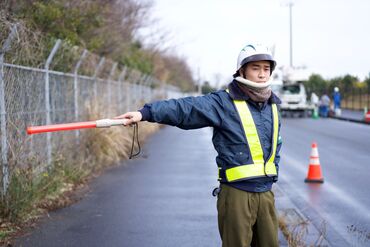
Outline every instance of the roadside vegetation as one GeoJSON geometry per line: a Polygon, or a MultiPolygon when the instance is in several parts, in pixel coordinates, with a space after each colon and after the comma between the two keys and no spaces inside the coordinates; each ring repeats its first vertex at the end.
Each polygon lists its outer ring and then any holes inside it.
{"type": "MultiPolygon", "coordinates": [[[[151,19],[152,1],[126,0],[115,1],[97,0],[84,1],[66,0],[1,0],[0,5],[0,47],[2,47],[12,25],[17,23],[18,39],[11,52],[5,53],[5,60],[10,63],[41,68],[44,64],[46,58],[57,39],[63,39],[63,56],[53,63],[53,70],[72,72],[82,49],[87,49],[93,54],[106,57],[123,65],[151,75],[163,82],[179,87],[184,91],[195,91],[195,81],[189,66],[184,58],[180,57],[169,47],[162,47],[167,38],[166,33],[155,28],[156,20],[151,19]],[[153,27],[153,32],[145,36],[140,35],[139,29],[153,27]]],[[[120,161],[128,158],[130,153],[133,129],[116,127],[110,129],[82,131],[79,146],[71,145],[64,146],[54,154],[52,168],[35,176],[34,168],[38,161],[33,157],[27,157],[27,163],[20,164],[19,153],[13,152],[9,164],[16,164],[11,169],[11,178],[7,194],[2,196],[0,206],[0,244],[6,244],[9,238],[20,231],[24,226],[32,225],[39,216],[51,210],[69,205],[80,198],[78,191],[86,191],[87,182],[108,167],[114,166],[120,161]]],[[[312,75],[307,83],[307,87],[311,92],[331,89],[340,81],[340,87],[370,87],[370,78],[365,79],[365,83],[360,83],[357,78],[349,76],[326,81],[319,75],[312,75]]],[[[147,137],[158,129],[160,125],[140,123],[140,143],[144,142],[147,137]]],[[[301,232],[296,233],[281,222],[285,237],[299,244],[301,232]]],[[[90,119],[97,119],[101,110],[97,101],[95,105],[90,106],[90,119]]],[[[215,90],[209,83],[205,83],[202,90],[206,93],[215,90]]],[[[92,75],[93,70],[87,66],[82,69],[83,74],[92,75]]],[[[99,59],[92,56],[91,60],[99,59]]]]}
{"type": "Polygon", "coordinates": [[[285,238],[289,247],[305,247],[324,246],[323,242],[326,236],[326,226],[324,222],[318,231],[318,233],[317,240],[316,238],[312,244],[307,241],[307,235],[309,234],[308,227],[310,222],[306,220],[298,220],[292,221],[286,213],[279,215],[278,221],[279,227],[285,238]]]}
{"type": "MultiPolygon", "coordinates": [[[[99,57],[104,57],[112,61],[118,62],[118,66],[124,67],[150,75],[165,83],[174,85],[184,91],[194,91],[194,80],[189,67],[184,59],[171,52],[170,48],[162,46],[166,38],[165,33],[157,33],[156,39],[150,39],[139,35],[139,29],[156,23],[150,17],[152,2],[132,0],[110,1],[99,0],[85,1],[63,0],[6,0],[0,2],[0,47],[2,47],[13,25],[17,24],[16,42],[12,43],[11,50],[5,54],[5,62],[15,64],[43,69],[46,59],[57,39],[63,40],[58,57],[53,62],[51,69],[71,73],[84,49],[89,51],[87,62],[80,70],[81,74],[92,76],[99,57]]],[[[37,157],[24,157],[21,146],[18,150],[10,150],[8,161],[10,172],[10,183],[6,194],[1,195],[0,210],[0,245],[5,244],[14,236],[20,233],[25,226],[31,226],[41,215],[74,202],[88,189],[87,183],[105,169],[116,165],[130,156],[133,133],[133,128],[116,127],[108,129],[81,131],[79,144],[74,143],[62,145],[53,155],[53,163],[44,172],[36,171],[35,168],[44,166],[37,157]]],[[[153,124],[139,123],[139,140],[141,145],[149,135],[159,129],[159,125],[153,124]]],[[[89,112],[88,119],[98,119],[105,110],[100,108],[99,102],[95,102],[88,106],[89,112]]],[[[107,78],[110,69],[103,69],[99,76],[107,78]]],[[[138,150],[136,145],[134,152],[138,150]]]]}
{"type": "MultiPolygon", "coordinates": [[[[29,157],[27,163],[18,164],[11,159],[8,163],[17,165],[12,167],[11,174],[11,178],[8,189],[7,194],[2,196],[0,206],[0,245],[10,243],[11,239],[22,232],[22,230],[34,225],[37,221],[39,217],[44,215],[48,212],[59,208],[67,206],[79,200],[88,190],[88,182],[97,176],[107,168],[124,164],[121,161],[128,159],[131,152],[134,131],[133,127],[117,127],[106,129],[93,129],[81,132],[79,144],[71,143],[68,145],[64,145],[53,154],[53,162],[51,168],[39,173],[34,169],[40,166],[36,158],[29,157]]],[[[159,124],[139,123],[139,130],[138,140],[141,146],[149,136],[160,128],[159,124]]],[[[94,119],[99,119],[104,109],[99,109],[99,103],[90,110],[89,118],[94,119]]],[[[139,150],[136,141],[133,151],[134,154],[139,150]]],[[[12,159],[21,159],[16,154],[12,159]]]]}
{"type": "Polygon", "coordinates": [[[335,86],[339,88],[342,98],[342,107],[357,110],[362,110],[365,108],[370,109],[370,74],[362,81],[356,77],[348,74],[348,75],[337,77],[330,79],[324,79],[321,75],[317,74],[312,74],[307,81],[304,82],[304,83],[309,97],[313,92],[320,96],[326,93],[329,97],[334,90],[335,86]]]}
{"type": "MultiPolygon", "coordinates": [[[[67,46],[85,48],[92,53],[112,59],[122,65],[135,69],[143,73],[152,75],[159,80],[178,87],[185,91],[194,91],[195,83],[192,73],[185,59],[179,56],[169,47],[164,47],[164,43],[168,38],[166,31],[160,30],[158,22],[151,17],[153,2],[149,0],[126,0],[114,1],[96,0],[86,1],[64,0],[5,0],[0,2],[0,25],[4,28],[6,23],[20,23],[23,28],[29,30],[28,35],[22,45],[30,48],[34,52],[36,48],[40,52],[29,54],[24,47],[25,54],[13,56],[7,60],[17,64],[36,66],[42,66],[56,39],[62,39],[67,46]],[[143,36],[139,31],[144,28],[152,31],[143,36]]],[[[55,65],[54,70],[70,72],[75,64],[65,62],[71,59],[67,55],[63,61],[55,65]]],[[[0,44],[3,43],[9,29],[1,28],[0,44]]]]}

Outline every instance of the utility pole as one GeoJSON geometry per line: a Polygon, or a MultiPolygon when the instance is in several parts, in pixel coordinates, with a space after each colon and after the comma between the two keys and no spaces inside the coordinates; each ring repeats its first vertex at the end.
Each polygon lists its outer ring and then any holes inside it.
{"type": "Polygon", "coordinates": [[[294,5],[292,1],[291,0],[288,4],[289,8],[289,17],[290,33],[290,67],[293,68],[293,40],[292,35],[293,37],[292,24],[292,9],[293,5],[294,5]]]}
{"type": "Polygon", "coordinates": [[[293,27],[292,10],[294,5],[293,0],[289,0],[286,4],[286,2],[281,5],[282,6],[288,6],[289,8],[289,32],[290,50],[290,68],[293,68],[293,34],[292,25],[293,27]]]}

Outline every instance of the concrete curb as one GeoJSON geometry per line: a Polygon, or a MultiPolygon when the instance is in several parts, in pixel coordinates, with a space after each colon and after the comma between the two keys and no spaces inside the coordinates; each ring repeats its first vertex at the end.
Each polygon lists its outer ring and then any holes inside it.
{"type": "Polygon", "coordinates": [[[370,122],[366,122],[363,120],[350,118],[342,117],[331,116],[329,117],[335,119],[339,120],[352,122],[359,123],[363,124],[370,125],[370,122]]]}
{"type": "MultiPolygon", "coordinates": [[[[319,229],[317,229],[310,218],[306,217],[304,213],[293,203],[289,197],[282,188],[282,187],[277,184],[274,184],[273,191],[275,195],[276,208],[278,213],[278,217],[284,217],[289,230],[294,231],[296,235],[300,231],[305,234],[302,237],[302,241],[309,246],[316,246],[320,244],[319,246],[332,246],[325,238],[321,233],[319,229]],[[318,240],[322,241],[318,244],[318,240]],[[299,227],[302,226],[302,229],[299,227]]],[[[279,238],[280,246],[289,246],[287,241],[279,228],[279,238]]]]}

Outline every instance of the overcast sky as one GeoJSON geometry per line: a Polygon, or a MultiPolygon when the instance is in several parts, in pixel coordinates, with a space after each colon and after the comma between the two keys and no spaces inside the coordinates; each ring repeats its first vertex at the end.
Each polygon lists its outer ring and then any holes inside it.
{"type": "MultiPolygon", "coordinates": [[[[169,32],[171,39],[166,45],[172,47],[177,54],[186,57],[195,75],[199,73],[202,80],[214,81],[218,77],[221,84],[225,84],[231,77],[235,70],[237,56],[242,47],[250,41],[259,40],[271,45],[275,44],[275,58],[279,65],[289,65],[289,13],[288,0],[154,0],[154,6],[153,17],[159,19],[156,27],[169,32]]],[[[348,73],[357,76],[362,80],[370,73],[370,0],[295,0],[293,8],[293,66],[306,66],[309,72],[318,73],[327,79],[343,75],[348,73]]]]}

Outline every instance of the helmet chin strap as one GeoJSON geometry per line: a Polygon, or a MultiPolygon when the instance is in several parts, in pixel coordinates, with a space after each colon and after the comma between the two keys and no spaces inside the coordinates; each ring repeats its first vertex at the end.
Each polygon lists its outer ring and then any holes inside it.
{"type": "Polygon", "coordinates": [[[264,83],[257,83],[244,78],[240,76],[239,76],[235,78],[235,80],[249,87],[260,89],[266,88],[270,86],[271,85],[271,81],[267,81],[264,83]]]}

